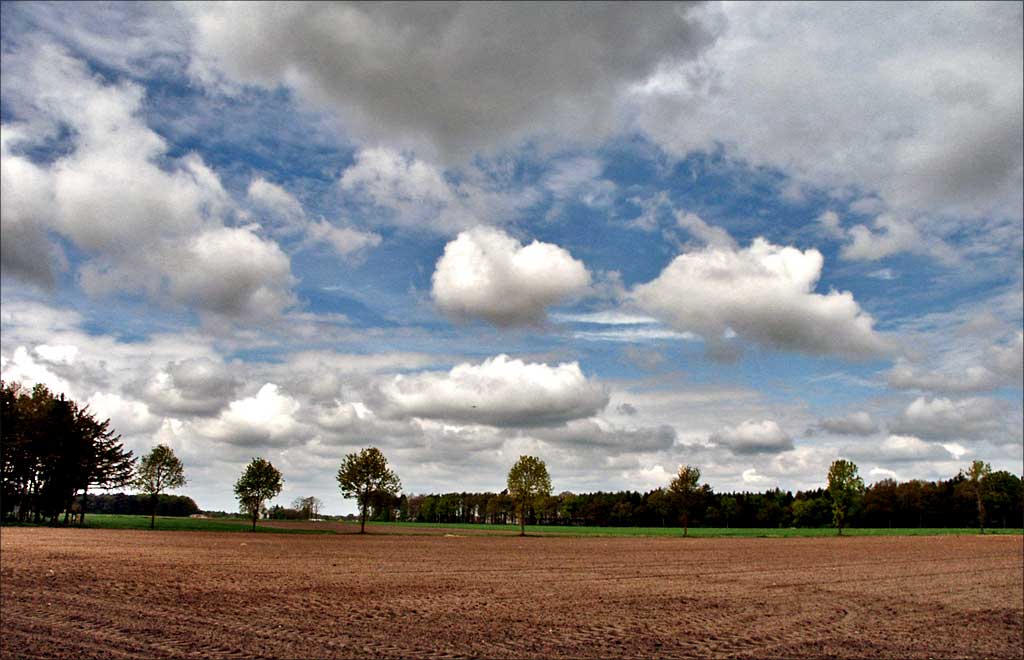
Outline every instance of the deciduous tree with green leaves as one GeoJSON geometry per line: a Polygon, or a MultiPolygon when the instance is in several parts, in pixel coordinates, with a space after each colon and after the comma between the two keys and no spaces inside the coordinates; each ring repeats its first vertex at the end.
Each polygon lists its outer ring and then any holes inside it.
{"type": "Polygon", "coordinates": [[[736,514],[738,510],[737,502],[735,498],[730,496],[723,496],[720,501],[720,511],[725,519],[726,524],[726,528],[729,528],[729,519],[736,514]]]}
{"type": "Polygon", "coordinates": [[[176,456],[171,448],[163,444],[159,444],[140,460],[132,485],[135,489],[150,496],[151,502],[151,529],[155,529],[155,516],[160,493],[182,487],[187,483],[182,462],[176,456]]]}
{"type": "Polygon", "coordinates": [[[283,481],[281,473],[268,461],[258,456],[250,462],[234,487],[234,491],[243,511],[248,512],[252,517],[252,531],[256,530],[256,522],[265,503],[280,493],[283,487],[283,481]]]}
{"type": "Polygon", "coordinates": [[[990,464],[980,460],[974,460],[971,465],[964,474],[968,481],[970,492],[975,496],[978,514],[979,533],[984,534],[985,509],[984,504],[985,488],[987,479],[992,472],[990,464]]]}
{"type": "Polygon", "coordinates": [[[699,482],[702,473],[697,466],[681,465],[677,475],[672,481],[669,488],[670,495],[676,502],[679,508],[684,528],[684,537],[688,535],[688,527],[691,510],[701,494],[701,488],[699,482]]]}
{"type": "Polygon", "coordinates": [[[527,506],[536,502],[538,498],[550,496],[552,489],[549,475],[544,461],[536,457],[530,456],[521,456],[509,472],[507,480],[508,493],[516,504],[521,528],[520,536],[525,536],[525,522],[527,506]]]}
{"type": "Polygon", "coordinates": [[[360,508],[360,534],[365,533],[365,524],[370,503],[374,497],[384,494],[392,496],[397,495],[401,489],[400,479],[388,466],[387,460],[379,449],[372,447],[345,456],[340,466],[336,477],[344,499],[355,498],[360,508]]]}
{"type": "Polygon", "coordinates": [[[833,521],[838,530],[838,535],[842,535],[843,526],[850,509],[864,493],[865,489],[863,480],[858,474],[858,467],[851,461],[840,459],[831,464],[828,475],[828,490],[832,500],[833,521]]]}

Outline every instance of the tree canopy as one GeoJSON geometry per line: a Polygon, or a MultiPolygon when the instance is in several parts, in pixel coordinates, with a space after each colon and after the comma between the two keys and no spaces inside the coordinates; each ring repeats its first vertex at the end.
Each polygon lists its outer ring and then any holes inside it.
{"type": "Polygon", "coordinates": [[[979,533],[984,534],[984,525],[986,513],[984,503],[984,499],[986,487],[992,472],[990,464],[980,460],[974,460],[965,473],[968,489],[975,498],[978,518],[979,533]]]}
{"type": "Polygon", "coordinates": [[[365,524],[371,499],[383,495],[397,495],[401,489],[401,483],[397,475],[388,466],[387,460],[379,449],[372,447],[346,455],[341,464],[336,476],[343,497],[347,499],[356,498],[360,511],[360,533],[365,533],[365,524]]]}
{"type": "Polygon", "coordinates": [[[697,466],[683,465],[679,469],[677,476],[673,479],[669,487],[669,495],[679,503],[684,531],[684,537],[688,535],[689,520],[692,509],[703,492],[699,484],[701,472],[697,466]]]}
{"type": "Polygon", "coordinates": [[[281,473],[268,461],[258,456],[250,462],[234,487],[234,491],[243,511],[249,513],[252,517],[252,530],[255,531],[257,520],[266,502],[279,494],[283,487],[283,481],[281,473]]]}
{"type": "Polygon", "coordinates": [[[131,452],[124,449],[120,438],[110,426],[110,420],[99,421],[88,410],[62,395],[56,396],[43,385],[37,385],[29,392],[16,383],[0,382],[0,414],[3,420],[0,450],[0,517],[39,522],[45,518],[54,523],[63,511],[66,523],[78,493],[82,495],[80,510],[84,513],[87,492],[91,487],[107,489],[126,485],[133,476],[134,461],[131,452]]]}
{"type": "Polygon", "coordinates": [[[159,444],[140,460],[132,485],[139,491],[150,496],[152,505],[151,516],[151,529],[155,528],[156,509],[160,494],[166,490],[172,490],[184,486],[187,482],[184,472],[184,467],[171,448],[163,444],[159,444]]]}
{"type": "Polygon", "coordinates": [[[858,467],[851,461],[840,459],[831,464],[828,475],[828,491],[832,499],[833,521],[840,536],[850,508],[863,496],[865,489],[863,480],[858,474],[858,467]]]}
{"type": "Polygon", "coordinates": [[[550,496],[552,488],[549,475],[544,461],[534,456],[521,456],[510,470],[507,479],[507,486],[509,494],[516,503],[521,527],[520,535],[525,536],[525,521],[528,507],[534,505],[539,498],[550,496]]]}

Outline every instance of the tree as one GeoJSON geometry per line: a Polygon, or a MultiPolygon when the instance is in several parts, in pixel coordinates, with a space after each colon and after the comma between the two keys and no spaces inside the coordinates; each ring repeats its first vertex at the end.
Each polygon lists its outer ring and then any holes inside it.
{"type": "Polygon", "coordinates": [[[250,462],[242,475],[235,484],[234,491],[243,511],[249,513],[252,517],[252,531],[255,531],[257,520],[266,502],[279,494],[283,487],[283,481],[281,473],[267,460],[257,457],[250,462]]]}
{"type": "Polygon", "coordinates": [[[1003,528],[1007,527],[1007,521],[1013,521],[1012,526],[1017,527],[1021,525],[1022,482],[1018,477],[1006,471],[994,471],[982,480],[986,513],[986,519],[990,521],[1001,521],[1003,528]]]}
{"type": "Polygon", "coordinates": [[[863,494],[865,489],[863,479],[858,476],[858,467],[851,461],[840,459],[831,464],[828,475],[828,490],[832,499],[833,521],[838,530],[838,535],[842,535],[842,528],[850,509],[863,494]]]}
{"type": "Polygon", "coordinates": [[[678,505],[680,511],[684,529],[684,537],[688,535],[688,528],[691,510],[701,493],[699,482],[701,474],[700,470],[697,466],[681,465],[677,475],[672,481],[669,487],[669,492],[678,505]]]}
{"type": "Polygon", "coordinates": [[[108,420],[100,422],[88,411],[62,395],[56,396],[39,383],[29,392],[18,384],[0,382],[0,415],[3,421],[0,431],[0,517],[14,516],[20,521],[27,521],[30,515],[35,523],[46,517],[53,524],[63,510],[67,524],[77,493],[82,492],[83,512],[89,487],[113,488],[124,485],[130,480],[134,466],[131,451],[125,451],[108,420]]]}
{"type": "Polygon", "coordinates": [[[322,507],[323,503],[320,499],[314,496],[307,497],[296,497],[292,504],[292,508],[301,512],[306,520],[311,520],[317,518],[322,507]]]}
{"type": "Polygon", "coordinates": [[[550,496],[552,489],[549,475],[544,461],[536,457],[530,456],[521,456],[510,470],[507,479],[507,486],[508,492],[517,506],[521,529],[520,536],[525,536],[525,520],[528,505],[533,505],[537,498],[550,496]]]}
{"type": "Polygon", "coordinates": [[[720,509],[721,513],[725,519],[726,528],[729,528],[729,524],[730,518],[736,514],[738,508],[736,498],[729,496],[723,496],[720,501],[720,509]]]}
{"type": "Polygon", "coordinates": [[[375,497],[385,494],[392,496],[397,495],[401,489],[401,483],[396,473],[389,469],[386,459],[380,450],[374,447],[370,447],[359,452],[346,455],[340,466],[336,477],[343,497],[347,499],[355,498],[360,509],[360,534],[365,533],[365,524],[369,507],[375,497]]]}
{"type": "Polygon", "coordinates": [[[964,475],[968,479],[969,489],[974,496],[976,501],[978,515],[979,533],[984,534],[985,509],[984,505],[985,487],[987,479],[992,472],[990,464],[979,460],[974,460],[964,475]]]}
{"type": "Polygon", "coordinates": [[[141,460],[132,483],[133,487],[145,494],[149,495],[151,502],[151,529],[155,529],[155,517],[160,494],[166,490],[172,490],[182,487],[187,483],[182,462],[176,456],[171,448],[164,444],[160,444],[155,447],[145,456],[141,460]]]}

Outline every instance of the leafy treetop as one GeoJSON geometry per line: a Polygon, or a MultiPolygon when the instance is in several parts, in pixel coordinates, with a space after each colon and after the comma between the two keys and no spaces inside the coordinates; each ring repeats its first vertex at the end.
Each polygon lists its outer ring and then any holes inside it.
{"type": "Polygon", "coordinates": [[[538,498],[550,496],[552,489],[549,475],[544,461],[534,456],[521,456],[508,474],[507,483],[509,494],[517,503],[521,525],[521,535],[525,535],[525,514],[527,504],[534,501],[538,498]]]}
{"type": "Polygon", "coordinates": [[[250,462],[234,487],[234,491],[243,509],[247,510],[253,516],[253,531],[263,504],[279,494],[283,487],[283,481],[281,473],[268,461],[258,456],[250,462]]]}
{"type": "Polygon", "coordinates": [[[397,495],[401,489],[401,483],[396,473],[389,468],[387,461],[382,452],[374,446],[345,456],[336,475],[343,497],[356,499],[360,509],[361,533],[365,533],[365,524],[369,503],[373,496],[382,494],[397,495]]]}

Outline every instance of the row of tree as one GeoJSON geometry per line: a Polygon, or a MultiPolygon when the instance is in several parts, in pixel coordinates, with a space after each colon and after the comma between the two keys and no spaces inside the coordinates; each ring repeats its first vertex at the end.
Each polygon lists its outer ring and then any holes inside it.
{"type": "MultiPolygon", "coordinates": [[[[688,493],[689,503],[683,506],[666,487],[653,490],[580,493],[565,492],[543,496],[526,508],[526,524],[659,527],[688,525],[707,527],[826,527],[834,525],[833,497],[828,488],[794,492],[776,489],[759,492],[715,492],[709,487],[699,485],[688,493]]],[[[946,480],[897,482],[888,478],[856,491],[844,511],[843,525],[857,527],[968,527],[978,525],[977,499],[968,469],[946,480]]],[[[446,523],[480,523],[503,524],[517,522],[516,503],[507,492],[462,492],[370,498],[370,519],[446,523]]],[[[1007,471],[994,471],[981,478],[985,519],[992,527],[1024,527],[1024,481],[1007,471]]]]}
{"type": "MultiPolygon", "coordinates": [[[[0,520],[56,524],[63,513],[65,525],[73,514],[82,525],[90,503],[103,513],[139,513],[144,500],[154,528],[157,512],[172,510],[186,516],[199,510],[190,498],[170,499],[165,493],[187,484],[183,465],[171,448],[160,443],[136,463],[131,451],[126,451],[107,420],[100,422],[87,409],[39,384],[29,391],[17,384],[0,382],[0,520]],[[130,485],[142,494],[138,496],[115,495],[89,496],[89,490],[111,490],[130,485]]],[[[372,448],[346,456],[336,476],[343,496],[356,498],[361,504],[363,532],[370,498],[398,494],[400,482],[378,449],[372,448]]],[[[253,530],[260,515],[268,515],[266,504],[280,493],[284,484],[281,473],[264,458],[253,458],[233,487],[242,512],[252,516],[253,530]]],[[[305,518],[316,518],[323,503],[313,496],[296,500],[293,510],[305,518]]],[[[278,517],[291,517],[279,506],[274,511],[278,517]]]]}
{"type": "MultiPolygon", "coordinates": [[[[537,457],[523,456],[512,466],[502,493],[455,493],[413,496],[400,494],[401,482],[379,450],[371,447],[344,457],[336,476],[342,496],[357,500],[362,533],[367,519],[440,522],[519,524],[522,534],[526,524],[621,526],[681,526],[686,534],[689,526],[790,527],[850,526],[961,527],[993,521],[998,525],[1018,527],[1024,524],[1024,487],[1019,477],[1004,471],[994,472],[980,460],[949,480],[896,482],[886,479],[866,488],[852,461],[836,460],[829,469],[827,488],[793,494],[776,488],[763,493],[716,493],[701,481],[698,467],[683,465],[668,487],[645,492],[627,491],[553,495],[546,464],[537,457]]],[[[189,498],[171,499],[164,493],[186,485],[183,465],[170,448],[160,444],[137,463],[109,427],[109,420],[100,423],[85,409],[39,385],[30,391],[0,382],[3,425],[0,446],[0,518],[55,523],[63,512],[65,524],[73,513],[82,521],[86,511],[139,513],[146,502],[153,527],[157,513],[173,511],[186,516],[198,508],[189,498]],[[89,489],[110,489],[131,485],[143,495],[89,495],[89,489]]],[[[283,476],[268,460],[254,457],[233,487],[242,512],[252,517],[253,530],[260,515],[286,519],[316,519],[324,503],[314,497],[296,498],[291,508],[266,506],[283,488],[283,476]]]]}

